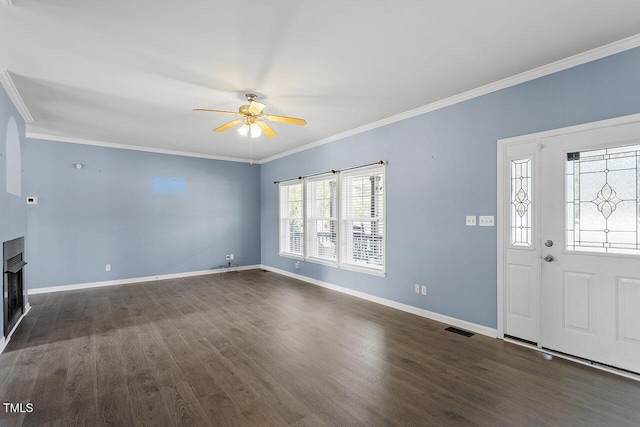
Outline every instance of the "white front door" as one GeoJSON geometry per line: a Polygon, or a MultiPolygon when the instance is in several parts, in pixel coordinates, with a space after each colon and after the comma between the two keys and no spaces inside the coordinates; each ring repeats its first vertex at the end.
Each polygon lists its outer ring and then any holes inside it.
{"type": "Polygon", "coordinates": [[[615,367],[640,373],[640,115],[500,141],[501,252],[499,278],[502,290],[500,294],[502,311],[498,322],[505,335],[533,342],[542,347],[615,367]]]}
{"type": "Polygon", "coordinates": [[[635,372],[640,371],[640,123],[636,122],[541,139],[541,222],[540,239],[552,247],[542,246],[542,260],[540,282],[540,346],[635,372]]]}

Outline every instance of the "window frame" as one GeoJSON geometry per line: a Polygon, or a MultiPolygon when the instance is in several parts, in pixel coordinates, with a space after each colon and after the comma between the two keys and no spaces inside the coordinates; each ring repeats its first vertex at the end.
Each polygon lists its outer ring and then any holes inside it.
{"type": "MultiPolygon", "coordinates": [[[[343,194],[343,181],[350,177],[359,176],[365,176],[370,173],[372,175],[381,175],[383,188],[381,197],[382,209],[382,242],[381,246],[382,258],[382,265],[378,268],[345,261],[344,257],[348,253],[341,243],[341,253],[340,264],[341,268],[354,271],[365,272],[371,274],[384,276],[386,272],[386,177],[385,173],[386,169],[384,165],[375,165],[354,169],[341,173],[340,180],[340,207],[339,216],[341,230],[344,226],[344,221],[356,222],[352,219],[345,219],[343,213],[343,209],[345,201],[343,194]]],[[[366,218],[360,222],[367,222],[366,218]]],[[[346,236],[340,235],[341,239],[346,236]]]]}
{"type": "Polygon", "coordinates": [[[354,168],[345,171],[341,171],[279,182],[278,189],[278,216],[279,256],[329,266],[336,268],[384,277],[386,276],[387,245],[386,220],[386,186],[386,164],[378,164],[354,168]],[[382,257],[382,265],[378,267],[369,267],[343,261],[343,254],[345,250],[343,243],[343,223],[342,206],[344,202],[343,197],[343,179],[348,177],[366,174],[368,172],[382,177],[382,193],[381,197],[382,209],[382,241],[381,245],[382,257]],[[336,256],[335,260],[314,256],[309,253],[309,245],[312,238],[309,234],[308,199],[309,183],[330,179],[334,179],[336,183],[336,213],[335,217],[336,227],[336,256]],[[282,211],[282,186],[302,185],[303,215],[303,230],[302,234],[303,250],[301,255],[282,250],[282,228],[283,224],[282,211]]]}
{"type": "Polygon", "coordinates": [[[279,183],[278,188],[278,232],[279,248],[278,253],[280,256],[298,259],[304,259],[305,257],[306,246],[305,237],[305,226],[306,222],[305,207],[306,202],[305,197],[305,182],[302,180],[295,179],[297,180],[291,180],[279,183]],[[282,218],[282,198],[283,194],[282,191],[284,187],[289,187],[301,184],[302,188],[302,210],[303,214],[301,219],[302,221],[302,236],[301,240],[302,244],[302,253],[299,253],[283,250],[283,232],[282,228],[284,221],[291,221],[292,217],[282,218]]]}
{"type": "Polygon", "coordinates": [[[305,207],[305,225],[305,259],[317,263],[329,265],[335,265],[339,264],[340,256],[340,244],[339,240],[340,236],[339,201],[340,198],[339,175],[329,173],[304,179],[305,207]],[[311,233],[310,222],[315,218],[316,221],[320,220],[335,221],[335,231],[336,235],[335,244],[335,259],[325,258],[311,253],[313,235],[311,233]],[[310,184],[320,182],[331,182],[332,180],[335,184],[335,212],[333,217],[311,217],[309,210],[309,204],[312,200],[312,196],[308,193],[310,184]]]}

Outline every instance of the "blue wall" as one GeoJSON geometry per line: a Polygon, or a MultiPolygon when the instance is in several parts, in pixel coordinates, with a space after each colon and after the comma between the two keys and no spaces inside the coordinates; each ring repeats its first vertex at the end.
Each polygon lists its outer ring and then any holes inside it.
{"type": "Polygon", "coordinates": [[[497,227],[465,227],[465,215],[497,215],[497,140],[504,138],[626,115],[640,112],[640,49],[635,49],[461,103],[263,164],[261,170],[261,258],[263,264],[374,295],[490,327],[496,327],[497,251],[497,227]],[[278,192],[272,181],[378,161],[387,160],[387,275],[384,279],[302,261],[300,271],[294,270],[294,260],[278,256],[278,192]],[[428,284],[427,298],[414,294],[414,283],[428,284]]]}
{"type": "Polygon", "coordinates": [[[225,263],[225,254],[234,253],[236,264],[245,265],[260,264],[259,167],[241,163],[168,155],[31,139],[27,139],[22,153],[25,160],[25,186],[30,196],[38,196],[38,205],[30,205],[28,211],[31,288],[37,288],[203,270],[215,268],[225,263]],[[112,271],[105,272],[105,264],[112,264],[112,271]],[[74,163],[84,164],[82,169],[75,169],[74,163]]]}
{"type": "MultiPolygon", "coordinates": [[[[24,150],[24,144],[25,126],[24,121],[16,109],[1,85],[0,86],[0,244],[5,241],[28,235],[27,234],[27,222],[26,203],[24,198],[6,192],[6,181],[7,157],[6,143],[7,127],[11,116],[17,124],[22,148],[24,150]]],[[[30,285],[29,266],[24,271],[25,289],[30,285]]],[[[0,300],[0,321],[4,318],[2,302],[0,300]]],[[[25,259],[29,262],[29,249],[27,245],[25,249],[25,259]]],[[[24,196],[24,176],[22,176],[22,193],[24,196]]],[[[0,337],[2,335],[2,324],[0,323],[0,337]]],[[[27,301],[27,297],[25,293],[25,305],[27,301]]],[[[22,161],[24,165],[24,157],[22,161]]]]}

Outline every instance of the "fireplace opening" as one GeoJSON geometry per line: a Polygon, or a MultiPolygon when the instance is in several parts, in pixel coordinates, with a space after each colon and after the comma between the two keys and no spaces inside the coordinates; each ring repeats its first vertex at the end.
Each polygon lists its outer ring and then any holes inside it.
{"type": "Polygon", "coordinates": [[[23,279],[23,267],[27,264],[24,260],[24,238],[20,237],[3,243],[3,297],[4,319],[4,336],[8,337],[11,332],[24,312],[23,279]]]}

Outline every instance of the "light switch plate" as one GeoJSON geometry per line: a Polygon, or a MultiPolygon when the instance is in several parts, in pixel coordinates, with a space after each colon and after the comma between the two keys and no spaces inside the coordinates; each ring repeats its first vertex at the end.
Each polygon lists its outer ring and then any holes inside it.
{"type": "Polygon", "coordinates": [[[479,226],[484,226],[493,227],[494,225],[494,216],[479,216],[479,226]]]}
{"type": "Polygon", "coordinates": [[[476,217],[475,215],[473,216],[466,216],[466,226],[476,226],[476,217]]]}

